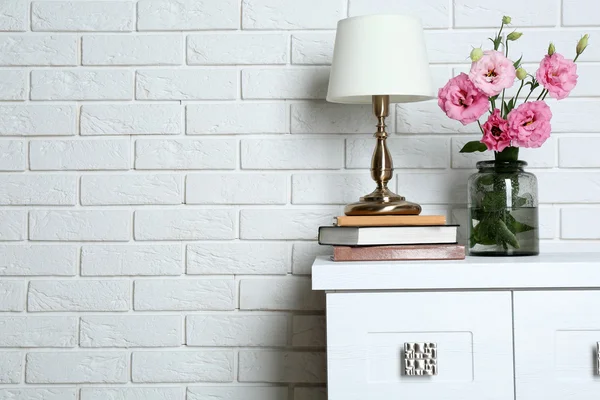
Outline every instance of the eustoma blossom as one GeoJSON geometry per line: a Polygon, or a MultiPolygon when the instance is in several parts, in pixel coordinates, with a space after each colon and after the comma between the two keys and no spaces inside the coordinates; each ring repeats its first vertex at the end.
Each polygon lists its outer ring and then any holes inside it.
{"type": "Polygon", "coordinates": [[[538,148],[550,137],[551,129],[550,122],[552,115],[550,108],[545,102],[541,101],[525,102],[508,114],[508,126],[513,146],[529,148],[538,148]]]}
{"type": "Polygon", "coordinates": [[[490,51],[485,51],[482,57],[477,61],[473,62],[469,73],[469,77],[476,87],[488,96],[494,96],[499,94],[502,90],[513,86],[516,76],[516,69],[511,61],[498,51],[492,50],[490,51]]]}
{"type": "Polygon", "coordinates": [[[542,61],[536,74],[536,78],[543,87],[547,90],[551,97],[558,99],[565,99],[576,85],[578,77],[576,64],[571,60],[565,59],[561,54],[555,53],[551,55],[546,55],[542,61]]]}
{"type": "Polygon", "coordinates": [[[488,99],[486,95],[477,89],[473,83],[471,82],[466,74],[463,73],[453,78],[442,88],[438,91],[438,104],[448,117],[459,121],[464,125],[477,121],[488,109],[488,99]]]}
{"type": "Polygon", "coordinates": [[[481,142],[490,150],[500,152],[502,151],[511,144],[511,137],[508,131],[508,122],[500,116],[500,109],[495,109],[486,122],[482,125],[483,135],[481,142]]]}

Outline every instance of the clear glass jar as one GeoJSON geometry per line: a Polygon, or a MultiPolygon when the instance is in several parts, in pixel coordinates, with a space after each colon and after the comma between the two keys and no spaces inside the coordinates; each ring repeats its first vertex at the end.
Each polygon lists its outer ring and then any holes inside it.
{"type": "Polygon", "coordinates": [[[479,171],[470,176],[468,183],[468,200],[469,218],[468,227],[469,241],[468,246],[470,255],[481,256],[516,256],[535,255],[539,254],[538,192],[537,180],[534,174],[523,171],[527,163],[523,161],[481,161],[476,164],[479,171]]]}

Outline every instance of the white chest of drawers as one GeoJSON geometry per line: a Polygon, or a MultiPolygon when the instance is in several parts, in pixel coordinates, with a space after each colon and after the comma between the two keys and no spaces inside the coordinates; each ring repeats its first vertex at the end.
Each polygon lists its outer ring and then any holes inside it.
{"type": "Polygon", "coordinates": [[[327,343],[329,400],[570,400],[600,400],[600,385],[598,343],[600,339],[600,253],[565,254],[517,258],[468,258],[464,261],[435,262],[332,262],[326,257],[318,257],[313,266],[313,289],[327,291],[327,343]],[[436,375],[411,376],[410,360],[406,361],[405,343],[434,343],[437,352],[423,356],[437,366],[436,375]]]}

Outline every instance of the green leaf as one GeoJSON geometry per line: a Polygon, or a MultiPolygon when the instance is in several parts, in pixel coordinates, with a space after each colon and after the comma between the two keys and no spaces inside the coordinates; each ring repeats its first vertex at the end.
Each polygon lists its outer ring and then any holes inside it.
{"type": "Polygon", "coordinates": [[[507,225],[511,231],[515,234],[526,232],[530,231],[535,229],[535,228],[529,225],[520,222],[515,219],[512,215],[508,214],[506,220],[507,225]]]}
{"type": "Polygon", "coordinates": [[[478,242],[476,237],[473,233],[470,238],[469,245],[470,243],[470,248],[473,248],[478,242]]]}
{"type": "Polygon", "coordinates": [[[493,217],[491,218],[484,218],[475,228],[476,237],[477,243],[484,245],[493,245],[498,244],[496,237],[497,236],[495,227],[497,219],[493,217]]]}
{"type": "Polygon", "coordinates": [[[474,217],[470,218],[470,230],[471,234],[469,240],[470,248],[473,248],[477,243],[478,242],[477,237],[477,227],[473,225],[473,218],[474,217]]]}
{"type": "Polygon", "coordinates": [[[495,153],[495,157],[496,161],[516,161],[518,158],[519,148],[517,147],[511,147],[513,146],[505,148],[502,152],[497,152],[495,153]]]}
{"type": "Polygon", "coordinates": [[[502,220],[497,220],[497,231],[498,239],[509,244],[516,249],[520,248],[519,244],[516,238],[515,234],[512,233],[507,226],[502,220]]]}
{"type": "Polygon", "coordinates": [[[467,143],[466,143],[460,151],[460,153],[482,152],[487,150],[487,146],[479,141],[471,141],[467,143]]]}
{"type": "Polygon", "coordinates": [[[506,101],[504,102],[503,113],[502,118],[506,119],[508,114],[512,109],[511,104],[512,104],[512,100],[507,103],[506,101]]]}
{"type": "Polygon", "coordinates": [[[520,65],[521,61],[523,57],[522,55],[517,61],[513,63],[514,68],[517,69],[520,65]]]}
{"type": "Polygon", "coordinates": [[[487,174],[479,178],[477,182],[481,185],[492,185],[494,182],[494,175],[492,174],[487,174]]]}
{"type": "Polygon", "coordinates": [[[523,197],[517,196],[515,200],[513,202],[513,208],[518,208],[522,207],[527,203],[528,199],[523,197]]]}
{"type": "Polygon", "coordinates": [[[516,100],[515,97],[506,103],[505,101],[504,112],[503,118],[504,116],[505,120],[507,116],[514,108],[516,100]]]}
{"type": "Polygon", "coordinates": [[[494,191],[490,192],[487,192],[484,196],[482,203],[483,208],[485,212],[501,211],[506,208],[506,197],[504,191],[494,191]]]}
{"type": "Polygon", "coordinates": [[[502,43],[503,39],[503,37],[502,35],[498,35],[492,42],[494,43],[494,50],[498,50],[498,49],[502,43]]]}
{"type": "Polygon", "coordinates": [[[515,221],[515,222],[512,227],[515,234],[531,231],[535,229],[535,228],[529,225],[521,223],[522,222],[515,221]]]}

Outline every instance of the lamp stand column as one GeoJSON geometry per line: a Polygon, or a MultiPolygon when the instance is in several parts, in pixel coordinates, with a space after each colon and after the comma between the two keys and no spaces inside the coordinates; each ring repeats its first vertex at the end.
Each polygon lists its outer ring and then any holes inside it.
{"type": "Polygon", "coordinates": [[[388,183],[393,177],[393,161],[386,142],[388,135],[386,131],[385,119],[389,116],[389,96],[385,95],[377,95],[372,97],[373,107],[373,111],[378,120],[377,131],[374,136],[377,141],[373,154],[371,164],[371,176],[377,185],[374,191],[360,198],[359,202],[350,204],[345,207],[344,211],[346,215],[418,215],[421,211],[421,206],[415,203],[408,202],[404,197],[393,192],[387,187],[388,183]]]}

